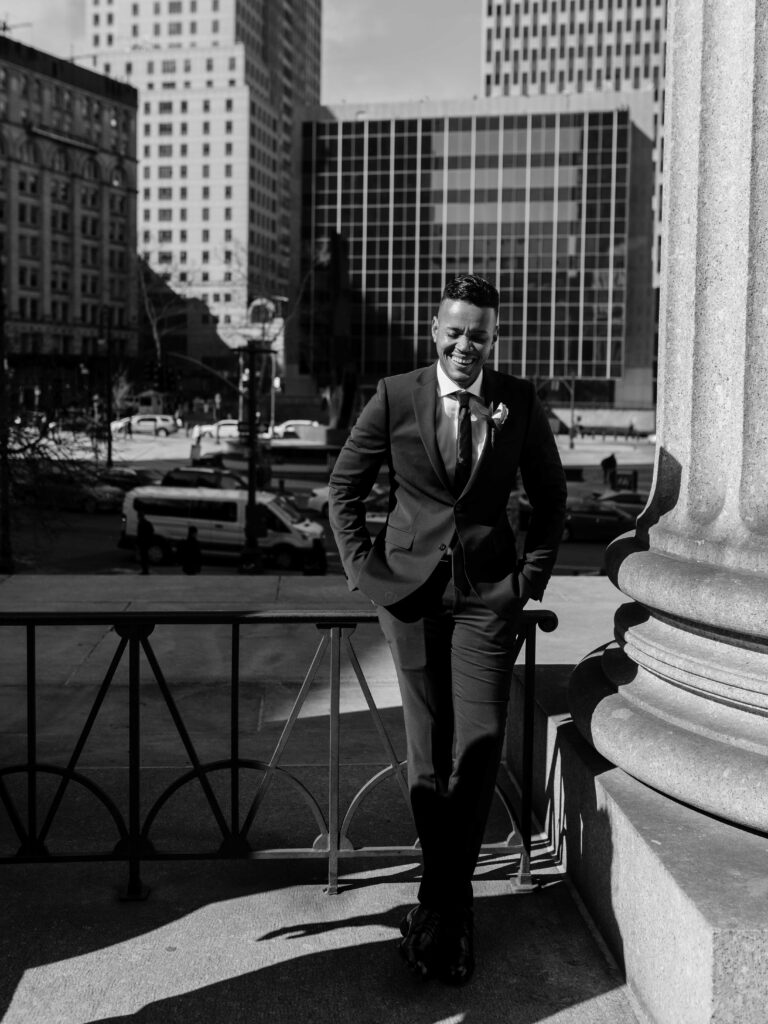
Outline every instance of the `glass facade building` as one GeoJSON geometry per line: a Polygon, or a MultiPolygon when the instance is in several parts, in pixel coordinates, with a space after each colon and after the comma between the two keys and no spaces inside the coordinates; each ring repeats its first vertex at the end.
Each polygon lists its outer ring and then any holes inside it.
{"type": "Polygon", "coordinates": [[[657,287],[660,259],[663,170],[663,119],[667,10],[669,0],[486,0],[483,15],[483,75],[485,96],[528,96],[536,94],[574,94],[596,91],[652,90],[655,151],[655,216],[654,273],[657,287]]]}
{"type": "MultiPolygon", "coordinates": [[[[594,97],[590,109],[565,109],[563,103],[495,101],[452,105],[464,109],[429,112],[425,104],[403,105],[386,117],[369,108],[364,118],[327,112],[303,124],[302,166],[301,273],[305,279],[299,362],[306,371],[322,376],[323,362],[339,320],[323,306],[335,299],[326,287],[315,285],[312,268],[335,258],[339,265],[331,274],[346,294],[344,329],[357,351],[362,382],[429,363],[434,353],[429,327],[444,282],[462,271],[471,270],[496,282],[501,295],[500,334],[492,358],[497,369],[526,377],[614,379],[624,375],[631,287],[639,288],[650,305],[649,226],[642,226],[647,272],[634,282],[628,279],[633,232],[631,174],[637,135],[630,108],[618,98],[594,97]]],[[[647,179],[652,180],[650,142],[641,132],[647,179]]]]}

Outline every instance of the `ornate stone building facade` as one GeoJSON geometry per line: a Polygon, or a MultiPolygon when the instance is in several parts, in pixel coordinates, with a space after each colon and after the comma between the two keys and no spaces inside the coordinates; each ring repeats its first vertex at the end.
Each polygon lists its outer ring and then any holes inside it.
{"type": "Polygon", "coordinates": [[[136,225],[136,90],[0,36],[0,255],[3,261],[4,329],[11,380],[12,404],[22,409],[52,410],[90,400],[98,379],[106,374],[107,344],[113,361],[137,354],[136,225]]]}

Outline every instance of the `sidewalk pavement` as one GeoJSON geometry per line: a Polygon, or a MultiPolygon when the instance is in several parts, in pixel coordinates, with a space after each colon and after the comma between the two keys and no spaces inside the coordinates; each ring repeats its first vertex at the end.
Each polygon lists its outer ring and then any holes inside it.
{"type": "MultiPolygon", "coordinates": [[[[113,888],[125,880],[124,864],[0,865],[2,907],[0,1010],[4,1024],[78,1024],[89,1021],[183,1022],[187,1024],[313,1024],[355,1021],[364,1024],[633,1024],[637,1019],[621,976],[608,959],[553,859],[539,848],[533,867],[544,883],[536,894],[513,896],[508,881],[516,856],[493,858],[479,870],[476,888],[479,967],[471,985],[458,991],[436,982],[417,986],[400,963],[395,947],[398,921],[414,898],[419,861],[350,861],[342,865],[343,890],[336,896],[324,895],[325,861],[294,860],[147,862],[141,874],[152,891],[146,903],[117,903],[113,888]]],[[[11,577],[0,580],[0,610],[368,608],[340,577],[11,577]]],[[[37,644],[41,760],[63,763],[115,649],[116,636],[105,626],[41,629],[37,644]]],[[[245,694],[243,756],[258,756],[273,745],[318,641],[314,628],[278,626],[243,630],[241,668],[245,694]]],[[[185,719],[200,738],[203,760],[226,733],[228,627],[157,626],[151,642],[185,719]]],[[[538,639],[538,664],[564,668],[611,638],[613,611],[624,598],[603,577],[554,577],[543,603],[559,615],[560,629],[538,639]]],[[[25,670],[24,628],[1,626],[0,631],[0,760],[6,765],[24,760],[25,670]]],[[[364,723],[366,706],[351,668],[342,662],[341,730],[346,741],[352,790],[380,758],[377,735],[364,723]]],[[[399,752],[402,748],[398,693],[388,652],[375,626],[364,626],[354,634],[355,650],[399,752]]],[[[311,778],[323,779],[327,730],[327,674],[321,673],[300,721],[290,759],[311,778]]],[[[106,701],[102,720],[83,754],[82,768],[102,780],[125,783],[124,720],[106,701]]],[[[176,777],[187,758],[169,724],[152,730],[142,768],[148,790],[157,779],[176,777]]],[[[386,797],[364,820],[366,845],[393,842],[392,831],[408,827],[407,812],[386,797]]],[[[291,807],[276,805],[267,818],[267,831],[283,845],[306,845],[306,828],[289,820],[291,807]]],[[[171,818],[172,834],[205,833],[195,818],[182,812],[171,818]]],[[[85,800],[72,803],[60,839],[71,840],[74,810],[95,822],[85,800]]],[[[142,685],[142,714],[148,723],[152,713],[152,685],[142,685]]],[[[6,856],[11,832],[0,808],[0,847],[6,856]]]]}

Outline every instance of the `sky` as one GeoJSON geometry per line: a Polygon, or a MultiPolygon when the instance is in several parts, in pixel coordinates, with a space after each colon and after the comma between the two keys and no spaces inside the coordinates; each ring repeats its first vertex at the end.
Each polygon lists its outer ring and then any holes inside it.
{"type": "MultiPolygon", "coordinates": [[[[386,101],[471,98],[482,93],[481,53],[483,0],[323,0],[323,52],[322,101],[329,104],[386,101]]],[[[15,27],[7,33],[22,43],[67,59],[88,49],[83,40],[83,0],[0,0],[0,19],[15,27]]]]}

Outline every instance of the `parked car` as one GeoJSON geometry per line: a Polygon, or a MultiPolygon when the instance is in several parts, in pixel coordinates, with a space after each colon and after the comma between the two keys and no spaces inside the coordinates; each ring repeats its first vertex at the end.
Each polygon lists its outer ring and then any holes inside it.
{"type": "MultiPolygon", "coordinates": [[[[196,526],[200,549],[238,554],[244,549],[248,495],[241,490],[221,490],[163,486],[139,488],[125,495],[123,506],[123,529],[118,544],[119,548],[134,549],[137,541],[138,509],[142,509],[155,529],[149,559],[155,564],[172,560],[178,543],[186,537],[189,526],[196,526]]],[[[259,550],[266,565],[280,571],[302,567],[306,573],[324,574],[327,566],[323,527],[297,511],[292,502],[275,493],[259,491],[256,500],[256,524],[259,550]]]]}
{"type": "Polygon", "coordinates": [[[222,468],[199,466],[173,468],[164,474],[160,482],[164,486],[187,487],[201,487],[219,489],[247,489],[248,483],[246,478],[230,470],[222,468]]]}
{"type": "MultiPolygon", "coordinates": [[[[589,507],[589,503],[595,503],[605,511],[605,522],[609,522],[611,517],[609,510],[613,507],[628,519],[628,524],[612,536],[632,528],[636,519],[647,503],[648,493],[624,490],[620,491],[609,490],[602,492],[591,490],[584,486],[569,487],[567,509],[576,509],[579,520],[584,509],[589,507]]],[[[528,497],[523,491],[518,494],[518,528],[523,531],[528,529],[531,512],[531,506],[528,497]]],[[[578,533],[580,524],[577,522],[576,529],[578,533]]],[[[593,539],[606,539],[601,536],[593,539]]]]}
{"type": "Polygon", "coordinates": [[[233,438],[238,439],[240,435],[239,425],[239,421],[235,419],[223,419],[214,423],[206,424],[197,424],[193,427],[192,434],[193,440],[197,441],[204,437],[210,437],[217,441],[223,438],[233,438]]]}
{"type": "MultiPolygon", "coordinates": [[[[321,514],[324,518],[328,518],[329,502],[329,484],[311,489],[307,504],[308,509],[321,514]]],[[[376,483],[365,500],[366,508],[369,512],[376,510],[381,511],[388,501],[389,493],[387,489],[376,483]]]]}
{"type": "Polygon", "coordinates": [[[601,502],[607,503],[635,516],[639,515],[647,503],[649,497],[649,493],[629,490],[608,490],[596,496],[597,500],[601,502]]]}
{"type": "MultiPolygon", "coordinates": [[[[247,487],[247,452],[243,450],[239,452],[218,450],[191,458],[192,467],[210,467],[231,470],[246,483],[242,485],[247,487]]],[[[271,464],[268,450],[264,445],[260,445],[257,450],[256,477],[256,486],[260,489],[270,486],[271,478],[271,464]]]]}
{"type": "Polygon", "coordinates": [[[20,502],[29,501],[35,504],[64,510],[83,511],[89,513],[100,511],[117,511],[122,505],[124,491],[119,487],[101,480],[95,468],[88,464],[63,460],[43,460],[23,466],[23,473],[17,473],[14,482],[15,496],[20,502]]]}
{"type": "Polygon", "coordinates": [[[96,474],[98,482],[111,485],[119,488],[124,492],[140,486],[159,484],[162,479],[162,474],[157,471],[149,469],[120,466],[98,470],[96,474]]]}
{"type": "Polygon", "coordinates": [[[305,419],[294,419],[287,420],[279,424],[275,424],[272,428],[271,435],[276,438],[300,437],[300,428],[315,428],[321,426],[320,421],[305,419]]]}
{"type": "Polygon", "coordinates": [[[129,417],[125,417],[112,421],[110,428],[112,433],[151,434],[155,436],[167,436],[177,431],[181,425],[181,421],[169,414],[145,413],[140,413],[129,417]]]}
{"type": "Polygon", "coordinates": [[[632,529],[635,525],[636,513],[627,512],[609,502],[593,498],[569,500],[566,512],[566,520],[561,541],[598,541],[607,542],[632,529]]]}

